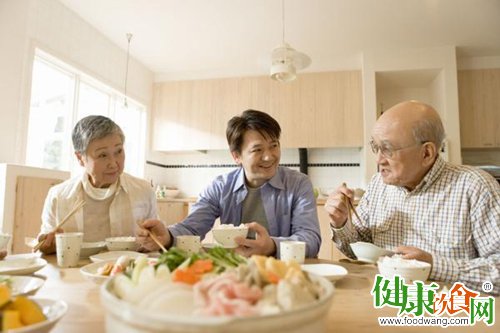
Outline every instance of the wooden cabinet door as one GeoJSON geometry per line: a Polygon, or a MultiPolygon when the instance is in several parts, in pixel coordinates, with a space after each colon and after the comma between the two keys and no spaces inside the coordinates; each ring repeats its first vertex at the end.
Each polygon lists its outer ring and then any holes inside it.
{"type": "Polygon", "coordinates": [[[172,202],[165,201],[157,203],[158,214],[160,218],[165,224],[169,225],[181,222],[187,215],[187,205],[183,202],[172,202]]]}
{"type": "Polygon", "coordinates": [[[361,147],[364,145],[363,138],[363,114],[362,91],[362,80],[360,71],[341,71],[343,72],[323,73],[308,74],[314,77],[315,83],[314,96],[315,106],[313,131],[309,130],[309,135],[312,134],[313,140],[310,147],[361,147]]]}
{"type": "Polygon", "coordinates": [[[334,245],[332,239],[328,214],[322,205],[318,205],[317,208],[318,215],[320,227],[322,241],[319,253],[318,254],[318,258],[323,259],[332,260],[333,250],[334,245]]]}
{"type": "Polygon", "coordinates": [[[35,177],[19,176],[17,179],[14,228],[13,229],[12,254],[31,252],[31,248],[25,245],[25,237],[36,237],[40,231],[41,223],[41,216],[45,199],[50,188],[51,187],[62,182],[62,180],[58,179],[43,178],[35,177]]]}
{"type": "Polygon", "coordinates": [[[247,109],[257,109],[268,113],[280,123],[283,134],[281,142],[283,148],[350,147],[363,147],[363,139],[361,71],[345,71],[341,72],[311,73],[301,74],[296,81],[284,84],[270,80],[269,77],[254,77],[168,82],[156,83],[154,87],[153,116],[153,149],[163,151],[226,149],[225,131],[228,119],[247,109]]]}
{"type": "Polygon", "coordinates": [[[461,142],[463,148],[481,148],[500,147],[500,86],[500,69],[482,69],[478,70],[462,70],[458,72],[459,102],[461,142]]]}
{"type": "Polygon", "coordinates": [[[318,217],[320,226],[322,241],[319,253],[317,258],[337,261],[341,259],[347,258],[341,251],[337,249],[336,245],[332,242],[332,233],[330,227],[330,220],[328,214],[324,208],[322,204],[317,206],[318,217]]]}

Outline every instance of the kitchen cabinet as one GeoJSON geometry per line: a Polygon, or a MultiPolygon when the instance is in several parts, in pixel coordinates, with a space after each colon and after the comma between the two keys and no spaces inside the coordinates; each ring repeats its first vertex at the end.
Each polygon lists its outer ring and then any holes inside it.
{"type": "Polygon", "coordinates": [[[154,89],[153,114],[153,149],[160,151],[204,150],[215,149],[227,149],[225,130],[229,119],[247,109],[255,109],[270,113],[282,126],[282,147],[287,148],[303,147],[307,148],[328,147],[363,147],[361,71],[345,71],[301,74],[297,80],[286,84],[273,81],[266,77],[254,77],[164,82],[155,84],[154,89]]]}
{"type": "Polygon", "coordinates": [[[157,201],[157,209],[160,220],[164,222],[168,225],[174,224],[180,222],[185,219],[188,214],[188,203],[180,201],[157,201]]]}
{"type": "Polygon", "coordinates": [[[324,204],[318,204],[317,208],[318,216],[320,227],[322,241],[319,253],[317,258],[337,261],[341,259],[347,257],[338,250],[332,240],[332,233],[330,227],[330,222],[328,214],[324,208],[324,204]]]}
{"type": "Polygon", "coordinates": [[[500,69],[480,69],[476,70],[462,70],[458,71],[460,130],[462,148],[485,148],[500,147],[500,69]]]}

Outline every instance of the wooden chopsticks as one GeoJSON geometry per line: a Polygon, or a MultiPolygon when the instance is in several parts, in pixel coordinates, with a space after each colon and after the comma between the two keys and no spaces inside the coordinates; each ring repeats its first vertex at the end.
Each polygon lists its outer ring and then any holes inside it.
{"type": "Polygon", "coordinates": [[[349,215],[348,213],[349,218],[353,218],[351,216],[351,211],[361,223],[362,220],[357,213],[357,212],[352,202],[349,197],[348,197],[344,195],[344,197],[347,203],[347,205],[350,211],[349,215]]]}
{"type": "Polygon", "coordinates": [[[167,250],[159,240],[154,233],[147,229],[142,227],[140,221],[137,221],[137,224],[139,227],[140,228],[147,231],[148,234],[155,243],[160,247],[163,252],[167,252],[167,250]]]}
{"type": "MultiPolygon", "coordinates": [[[[57,231],[60,228],[69,220],[71,216],[72,216],[81,208],[85,205],[85,201],[81,200],[82,201],[77,202],[71,211],[56,225],[52,231],[53,232],[57,231]]],[[[34,246],[33,251],[38,251],[45,241],[45,238],[40,241],[39,241],[37,245],[34,246]]]]}
{"type": "MultiPolygon", "coordinates": [[[[352,223],[352,212],[360,222],[362,221],[358,214],[357,213],[355,208],[351,200],[347,195],[343,194],[343,196],[344,204],[347,206],[348,210],[348,222],[351,223],[352,223]]],[[[345,187],[346,187],[346,184],[345,183],[341,184],[345,187]]]]}

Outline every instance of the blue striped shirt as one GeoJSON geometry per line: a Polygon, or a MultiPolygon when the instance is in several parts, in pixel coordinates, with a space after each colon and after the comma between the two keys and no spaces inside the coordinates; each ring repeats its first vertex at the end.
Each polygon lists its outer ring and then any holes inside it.
{"type": "MultiPolygon", "coordinates": [[[[321,239],[315,198],[312,184],[307,176],[298,172],[285,167],[278,167],[275,175],[260,188],[262,200],[268,223],[268,231],[275,244],[278,258],[281,240],[298,240],[306,242],[306,257],[316,257],[320,247],[321,239]]],[[[220,217],[221,224],[228,224],[239,225],[242,217],[242,204],[248,192],[245,183],[244,169],[240,167],[229,173],[219,176],[200,194],[189,215],[183,222],[168,227],[170,232],[175,237],[179,235],[192,234],[204,237],[212,228],[216,219],[220,217]]]]}

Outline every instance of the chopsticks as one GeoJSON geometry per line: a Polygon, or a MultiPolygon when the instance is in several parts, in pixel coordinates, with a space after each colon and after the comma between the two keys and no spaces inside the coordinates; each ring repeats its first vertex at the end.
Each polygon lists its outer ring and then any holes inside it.
{"type": "Polygon", "coordinates": [[[351,205],[349,197],[347,197],[344,193],[343,198],[344,204],[347,206],[348,210],[347,219],[349,224],[352,224],[352,220],[351,205]]]}
{"type": "MultiPolygon", "coordinates": [[[[347,195],[343,194],[343,196],[344,204],[347,206],[348,210],[348,222],[351,223],[352,223],[352,214],[351,216],[352,212],[360,222],[362,221],[357,212],[351,200],[347,195]]],[[[344,184],[343,182],[343,186],[346,186],[345,182],[344,184]]]]}
{"type": "Polygon", "coordinates": [[[140,221],[137,221],[137,224],[139,227],[140,228],[147,231],[148,234],[155,243],[160,247],[163,252],[167,252],[167,250],[159,240],[153,232],[152,232],[148,229],[142,227],[140,221]]]}
{"type": "MultiPolygon", "coordinates": [[[[51,232],[55,232],[56,231],[60,228],[81,208],[85,205],[85,201],[81,200],[82,201],[77,202],[71,211],[57,224],[51,232]]],[[[38,242],[38,244],[33,247],[33,251],[38,251],[45,241],[46,238],[45,238],[38,242]]]]}

